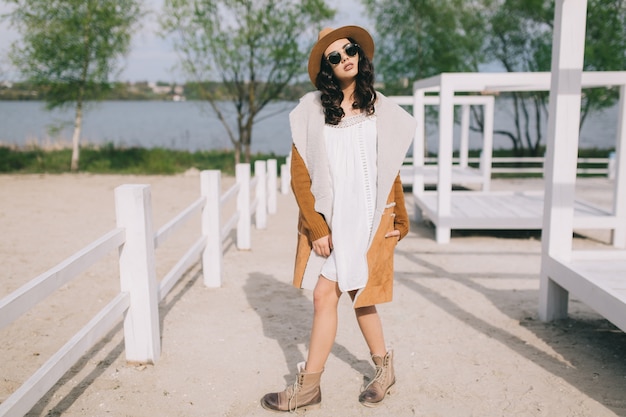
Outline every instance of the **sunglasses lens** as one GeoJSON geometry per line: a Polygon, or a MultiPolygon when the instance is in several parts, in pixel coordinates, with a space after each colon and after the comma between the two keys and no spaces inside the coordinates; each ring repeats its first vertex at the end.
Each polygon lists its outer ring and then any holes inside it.
{"type": "Polygon", "coordinates": [[[339,52],[335,51],[333,52],[331,52],[327,57],[328,61],[332,64],[335,65],[341,62],[341,56],[339,52]]]}
{"type": "Polygon", "coordinates": [[[350,44],[346,46],[345,51],[347,55],[351,57],[356,55],[358,50],[357,47],[358,46],[354,44],[350,44]]]}
{"type": "MultiPolygon", "coordinates": [[[[332,65],[336,65],[340,63],[342,58],[341,59],[341,55],[338,51],[334,51],[329,53],[327,57],[328,62],[332,64],[332,65]]],[[[345,46],[344,50],[347,56],[352,57],[356,55],[358,51],[358,45],[356,44],[350,43],[345,46]]]]}

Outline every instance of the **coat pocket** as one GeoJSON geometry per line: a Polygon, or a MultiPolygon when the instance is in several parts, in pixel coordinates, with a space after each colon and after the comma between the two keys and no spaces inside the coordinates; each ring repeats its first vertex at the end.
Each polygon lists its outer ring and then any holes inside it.
{"type": "Polygon", "coordinates": [[[358,299],[355,307],[359,307],[387,302],[391,301],[393,292],[394,250],[398,240],[396,237],[392,237],[386,238],[385,235],[394,230],[394,219],[395,215],[393,205],[385,208],[382,215],[380,224],[367,255],[369,272],[369,276],[367,285],[358,299]]]}
{"type": "Polygon", "coordinates": [[[387,207],[384,211],[381,219],[381,223],[368,254],[368,259],[370,270],[370,278],[381,279],[384,281],[393,277],[393,266],[394,250],[398,241],[397,237],[385,237],[386,234],[394,231],[394,220],[395,214],[392,207],[387,207]]]}

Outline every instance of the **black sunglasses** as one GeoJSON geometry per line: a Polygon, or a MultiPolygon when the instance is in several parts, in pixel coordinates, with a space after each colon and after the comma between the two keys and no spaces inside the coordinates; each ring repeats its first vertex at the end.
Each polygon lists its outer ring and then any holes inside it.
{"type": "MultiPolygon", "coordinates": [[[[347,56],[352,57],[357,54],[359,48],[358,44],[354,43],[349,43],[343,47],[344,50],[347,56]]],[[[326,58],[330,64],[335,65],[339,64],[341,61],[341,55],[339,51],[333,51],[326,56],[326,58]]]]}

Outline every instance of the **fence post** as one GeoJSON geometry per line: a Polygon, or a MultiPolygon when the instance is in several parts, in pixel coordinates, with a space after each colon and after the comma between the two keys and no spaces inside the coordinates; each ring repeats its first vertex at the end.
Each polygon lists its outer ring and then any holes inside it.
{"type": "Polygon", "coordinates": [[[290,174],[291,160],[291,151],[287,156],[285,164],[281,165],[281,173],[280,171],[281,179],[281,194],[288,194],[290,188],[291,178],[290,174]]]}
{"type": "Polygon", "coordinates": [[[255,176],[257,180],[256,185],[255,198],[256,202],[255,213],[255,225],[257,229],[265,229],[267,226],[267,208],[268,204],[267,199],[267,182],[266,163],[265,161],[257,160],[254,165],[255,176]]]}
{"type": "Polygon", "coordinates": [[[160,357],[160,331],[158,305],[158,286],[156,278],[154,238],[150,189],[150,185],[123,185],[115,188],[115,198],[117,226],[125,229],[125,242],[120,249],[119,260],[121,291],[129,293],[130,301],[130,306],[124,320],[124,336],[127,362],[148,363],[153,363],[160,357]]]}
{"type": "Polygon", "coordinates": [[[470,116],[470,105],[464,104],[462,106],[461,127],[459,155],[459,166],[463,168],[468,168],[469,144],[470,116]]]}
{"type": "Polygon", "coordinates": [[[267,200],[268,198],[267,209],[269,214],[276,214],[277,210],[277,159],[269,159],[267,162],[267,171],[268,175],[267,182],[267,200]]]}
{"type": "Polygon", "coordinates": [[[206,239],[206,245],[202,254],[202,260],[203,280],[206,287],[221,287],[222,278],[222,267],[223,249],[221,231],[221,172],[218,170],[207,170],[201,172],[201,194],[206,200],[201,216],[202,230],[202,234],[206,239]]]}
{"type": "Polygon", "coordinates": [[[290,181],[288,177],[289,177],[289,166],[286,164],[282,164],[280,168],[281,186],[281,194],[287,194],[289,191],[289,183],[290,181]]]}
{"type": "Polygon", "coordinates": [[[609,153],[608,159],[607,172],[608,179],[613,180],[616,178],[616,156],[614,151],[609,153]]]}
{"type": "Polygon", "coordinates": [[[236,165],[236,181],[239,186],[239,190],[237,198],[237,211],[239,215],[237,225],[237,248],[240,250],[249,250],[251,247],[250,236],[251,232],[250,197],[250,164],[240,163],[236,165]]]}

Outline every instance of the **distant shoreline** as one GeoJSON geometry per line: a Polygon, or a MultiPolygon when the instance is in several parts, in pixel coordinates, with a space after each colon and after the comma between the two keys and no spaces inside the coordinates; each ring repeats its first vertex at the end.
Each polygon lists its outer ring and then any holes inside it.
{"type": "MultiPolygon", "coordinates": [[[[126,101],[107,101],[87,106],[81,136],[82,142],[102,145],[110,142],[120,147],[157,147],[193,151],[212,149],[232,149],[228,133],[220,121],[206,103],[194,101],[179,102],[163,101],[126,101]]],[[[71,109],[47,111],[42,101],[0,101],[0,142],[19,145],[32,144],[57,147],[57,141],[72,141],[74,114],[71,109]]],[[[298,102],[284,101],[269,104],[255,122],[252,134],[252,151],[286,155],[290,152],[291,140],[288,114],[298,102]]],[[[580,132],[579,148],[611,149],[615,147],[617,131],[617,108],[612,108],[588,117],[580,132]]],[[[515,125],[508,106],[501,106],[497,109],[495,130],[500,131],[515,131],[515,125]]],[[[432,116],[426,119],[426,147],[430,152],[438,149],[438,125],[432,116]]],[[[493,141],[493,149],[511,149],[513,143],[507,136],[495,134],[493,141]]],[[[223,102],[222,109],[232,127],[236,126],[236,115],[231,103],[223,102]]],[[[469,139],[469,149],[482,148],[482,134],[470,130],[469,139]]],[[[460,132],[459,126],[454,127],[454,148],[458,147],[460,132]]],[[[545,128],[545,120],[541,123],[545,128]]]]}

